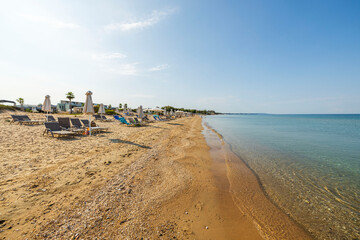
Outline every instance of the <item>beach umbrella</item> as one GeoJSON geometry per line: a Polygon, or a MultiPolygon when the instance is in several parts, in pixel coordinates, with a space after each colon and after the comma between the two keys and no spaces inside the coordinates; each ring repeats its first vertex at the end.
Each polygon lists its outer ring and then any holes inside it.
{"type": "Polygon", "coordinates": [[[150,111],[155,112],[163,112],[164,110],[158,107],[155,108],[151,109],[150,110],[150,111]]]}
{"type": "Polygon", "coordinates": [[[101,116],[103,115],[101,114],[105,114],[105,109],[103,103],[101,103],[99,108],[98,112],[99,114],[100,112],[101,116]]]}
{"type": "Polygon", "coordinates": [[[174,114],[173,110],[171,108],[170,113],[170,115],[173,116],[174,114]]]}
{"type": "MultiPolygon", "coordinates": [[[[45,113],[46,111],[48,115],[49,113],[50,111],[51,113],[51,104],[50,97],[51,96],[47,95],[46,94],[44,102],[42,106],[42,109],[45,113]]],[[[48,116],[47,114],[46,117],[46,121],[48,121],[48,116]]]]}
{"type": "Polygon", "coordinates": [[[144,115],[142,105],[140,105],[137,111],[138,116],[140,119],[141,122],[144,117],[144,115]]]}
{"type": "Polygon", "coordinates": [[[92,93],[93,92],[89,91],[84,95],[86,95],[86,99],[84,107],[84,114],[88,114],[89,116],[89,123],[90,137],[91,135],[91,115],[94,114],[94,109],[93,105],[92,96],[91,98],[92,93]]]}

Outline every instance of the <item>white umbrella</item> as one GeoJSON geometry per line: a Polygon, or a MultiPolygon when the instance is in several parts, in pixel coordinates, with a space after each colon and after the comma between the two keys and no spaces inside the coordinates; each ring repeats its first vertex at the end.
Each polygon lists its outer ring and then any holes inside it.
{"type": "Polygon", "coordinates": [[[103,104],[101,102],[98,112],[99,113],[101,114],[102,117],[102,114],[106,114],[105,113],[105,109],[103,104]]]}
{"type": "Polygon", "coordinates": [[[140,105],[137,111],[138,116],[140,119],[141,122],[144,117],[144,115],[142,105],[140,105]]]}
{"type": "Polygon", "coordinates": [[[165,116],[168,114],[165,108],[164,113],[165,116]]]}
{"type": "Polygon", "coordinates": [[[150,111],[155,112],[163,112],[164,110],[158,107],[155,108],[151,109],[150,110],[150,111]]]}
{"type": "Polygon", "coordinates": [[[84,114],[88,114],[89,116],[89,121],[90,137],[91,135],[91,114],[94,114],[94,109],[93,105],[92,96],[91,98],[92,93],[93,92],[89,91],[84,95],[86,95],[86,99],[84,107],[84,114]]]}
{"type": "Polygon", "coordinates": [[[173,116],[174,114],[173,110],[171,108],[170,113],[170,115],[173,116]]]}
{"type": "MultiPolygon", "coordinates": [[[[49,113],[51,110],[51,104],[50,97],[51,96],[47,95],[46,94],[44,102],[42,106],[42,109],[45,113],[46,111],[48,115],[49,113]]],[[[46,117],[47,122],[48,120],[48,116],[47,114],[46,117]]]]}

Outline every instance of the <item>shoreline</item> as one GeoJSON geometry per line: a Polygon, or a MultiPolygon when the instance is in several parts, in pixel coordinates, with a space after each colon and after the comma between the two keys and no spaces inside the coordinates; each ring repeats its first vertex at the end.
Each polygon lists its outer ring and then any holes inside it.
{"type": "Polygon", "coordinates": [[[300,237],[302,239],[313,239],[314,237],[302,226],[279,208],[267,194],[257,174],[236,154],[232,150],[232,146],[224,140],[223,136],[204,121],[203,125],[209,129],[221,141],[221,146],[223,153],[222,157],[225,159],[227,167],[227,174],[228,180],[231,186],[230,191],[238,209],[240,211],[252,220],[264,239],[295,239],[300,237]],[[247,197],[243,197],[245,192],[251,197],[253,201],[249,201],[247,197]],[[249,185],[253,187],[252,189],[241,187],[244,185],[249,185]],[[238,176],[241,171],[242,176],[238,176]],[[265,209],[271,209],[270,211],[266,211],[265,209]]]}

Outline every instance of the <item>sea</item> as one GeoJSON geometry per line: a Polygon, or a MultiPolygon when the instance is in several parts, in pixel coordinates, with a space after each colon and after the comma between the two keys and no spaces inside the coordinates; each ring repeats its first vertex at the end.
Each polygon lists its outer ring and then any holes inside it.
{"type": "Polygon", "coordinates": [[[254,114],[232,114],[230,115],[216,115],[203,117],[203,121],[221,135],[226,143],[230,145],[233,152],[257,175],[259,183],[270,200],[279,208],[305,229],[316,239],[360,239],[360,114],[314,114],[292,115],[254,114]]]}

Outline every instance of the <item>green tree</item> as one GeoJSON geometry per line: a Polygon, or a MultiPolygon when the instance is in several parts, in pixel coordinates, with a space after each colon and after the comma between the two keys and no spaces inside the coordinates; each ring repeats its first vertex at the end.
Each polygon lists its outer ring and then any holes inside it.
{"type": "Polygon", "coordinates": [[[24,103],[24,99],[23,98],[19,98],[16,100],[21,106],[21,110],[24,110],[24,105],[23,107],[24,103]]]}
{"type": "Polygon", "coordinates": [[[73,93],[74,92],[69,92],[66,94],[66,98],[69,99],[70,103],[69,108],[70,106],[70,114],[72,114],[72,99],[76,98],[75,97],[73,93]]]}
{"type": "Polygon", "coordinates": [[[94,112],[97,113],[98,113],[100,106],[101,105],[97,105],[95,106],[94,107],[94,112]]]}
{"type": "Polygon", "coordinates": [[[124,109],[127,109],[128,107],[127,103],[124,104],[124,109]]]}
{"type": "Polygon", "coordinates": [[[112,109],[112,107],[110,103],[108,106],[108,109],[112,109]]]}
{"type": "Polygon", "coordinates": [[[120,102],[119,106],[119,109],[122,109],[122,104],[120,102]]]}

